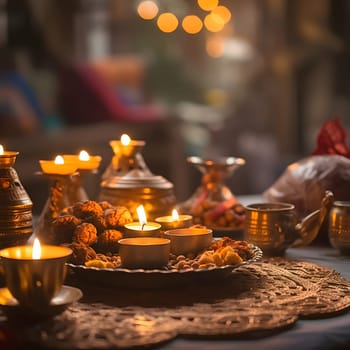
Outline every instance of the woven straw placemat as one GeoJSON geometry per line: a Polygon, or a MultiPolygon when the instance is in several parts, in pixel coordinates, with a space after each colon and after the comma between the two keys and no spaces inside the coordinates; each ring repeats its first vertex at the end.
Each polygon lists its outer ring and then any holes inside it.
{"type": "Polygon", "coordinates": [[[145,345],[155,345],[178,336],[187,337],[227,338],[231,337],[250,338],[269,335],[291,326],[300,318],[309,319],[327,317],[346,310],[350,307],[350,281],[344,278],[336,271],[307,262],[276,258],[243,266],[233,271],[231,275],[225,279],[212,281],[201,285],[190,285],[172,289],[138,290],[107,288],[85,284],[72,280],[68,282],[82,288],[84,296],[81,301],[72,305],[63,313],[48,321],[31,326],[24,326],[21,331],[25,344],[46,347],[53,349],[95,349],[122,348],[145,345]]]}

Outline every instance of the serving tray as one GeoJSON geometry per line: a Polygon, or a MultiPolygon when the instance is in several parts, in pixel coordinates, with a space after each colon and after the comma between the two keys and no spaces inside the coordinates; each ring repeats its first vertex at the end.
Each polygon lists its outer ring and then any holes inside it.
{"type": "Polygon", "coordinates": [[[89,267],[82,265],[67,264],[71,272],[77,278],[86,280],[92,283],[98,283],[105,286],[132,288],[145,288],[143,289],[172,287],[192,283],[209,283],[227,277],[232,271],[240,266],[252,263],[261,259],[263,254],[260,248],[254,245],[249,245],[253,253],[252,258],[235,265],[230,265],[218,266],[200,269],[177,270],[175,269],[155,269],[145,270],[147,269],[105,268],[89,267]]]}

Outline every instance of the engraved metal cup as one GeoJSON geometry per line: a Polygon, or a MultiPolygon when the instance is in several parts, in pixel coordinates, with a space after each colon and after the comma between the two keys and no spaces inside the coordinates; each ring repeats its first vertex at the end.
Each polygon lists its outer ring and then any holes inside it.
{"type": "Polygon", "coordinates": [[[264,203],[252,204],[245,207],[246,211],[246,217],[244,233],[245,240],[258,246],[262,249],[265,255],[283,255],[285,251],[288,247],[297,247],[309,245],[317,237],[320,228],[330,209],[333,204],[333,193],[330,191],[326,191],[321,203],[320,209],[316,210],[308,215],[299,222],[297,216],[294,205],[287,203],[264,203]]]}
{"type": "Polygon", "coordinates": [[[297,222],[297,220],[294,209],[294,205],[286,203],[262,203],[258,204],[253,204],[246,207],[246,218],[244,234],[245,240],[246,240],[260,247],[266,255],[282,255],[288,246],[292,244],[297,237],[296,236],[294,228],[297,222]]]}
{"type": "Polygon", "coordinates": [[[331,209],[329,214],[328,229],[329,240],[332,246],[337,249],[343,254],[350,255],[350,201],[335,201],[331,209]]]}
{"type": "Polygon", "coordinates": [[[57,246],[41,245],[42,254],[40,259],[32,259],[32,252],[33,247],[29,245],[12,247],[0,250],[0,260],[4,274],[6,286],[22,307],[35,310],[48,305],[53,297],[59,292],[66,276],[66,267],[65,263],[72,252],[69,248],[57,246]]]}

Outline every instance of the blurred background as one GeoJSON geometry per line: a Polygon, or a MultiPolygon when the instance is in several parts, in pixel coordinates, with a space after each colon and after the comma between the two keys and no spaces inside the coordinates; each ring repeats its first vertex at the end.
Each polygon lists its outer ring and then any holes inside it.
{"type": "Polygon", "coordinates": [[[91,154],[100,154],[103,159],[99,173],[88,180],[88,192],[93,199],[99,189],[100,175],[113,157],[109,142],[127,132],[130,137],[147,141],[142,155],[152,172],[163,176],[174,183],[177,199],[181,201],[189,197],[200,182],[200,173],[186,162],[186,157],[196,155],[205,157],[232,156],[245,158],[247,163],[227,181],[234,194],[261,193],[273,183],[289,163],[311,154],[316,147],[317,134],[325,121],[337,117],[347,130],[350,126],[350,72],[349,68],[350,2],[345,0],[194,0],[0,0],[0,143],[6,149],[20,152],[15,167],[34,204],[33,211],[39,213],[49,192],[47,180],[37,174],[40,159],[53,159],[57,153],[75,153],[85,148],[91,154]]]}

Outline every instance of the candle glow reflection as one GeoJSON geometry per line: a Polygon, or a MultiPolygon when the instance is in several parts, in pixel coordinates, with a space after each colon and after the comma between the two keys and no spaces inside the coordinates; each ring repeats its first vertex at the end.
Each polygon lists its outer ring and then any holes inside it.
{"type": "Polygon", "coordinates": [[[179,221],[179,215],[176,209],[173,209],[172,212],[172,217],[174,221],[179,221]]]}
{"type": "Polygon", "coordinates": [[[130,144],[131,140],[129,136],[126,134],[124,134],[122,135],[120,140],[121,140],[122,145],[126,146],[130,144]]]}
{"type": "Polygon", "coordinates": [[[0,143],[0,155],[3,155],[4,153],[4,149],[2,145],[0,143]]]}
{"type": "Polygon", "coordinates": [[[136,210],[137,212],[138,217],[140,224],[143,230],[144,225],[147,224],[147,220],[145,211],[143,205],[139,205],[136,210]]]}
{"type": "Polygon", "coordinates": [[[61,155],[57,155],[54,161],[55,164],[64,164],[64,160],[62,156],[61,155]]]}
{"type": "Polygon", "coordinates": [[[88,161],[90,160],[90,156],[88,152],[84,150],[82,150],[79,154],[79,160],[82,161],[88,161]]]}
{"type": "Polygon", "coordinates": [[[39,260],[41,257],[41,247],[40,242],[38,238],[35,238],[33,245],[32,252],[32,259],[35,260],[39,260]]]}

